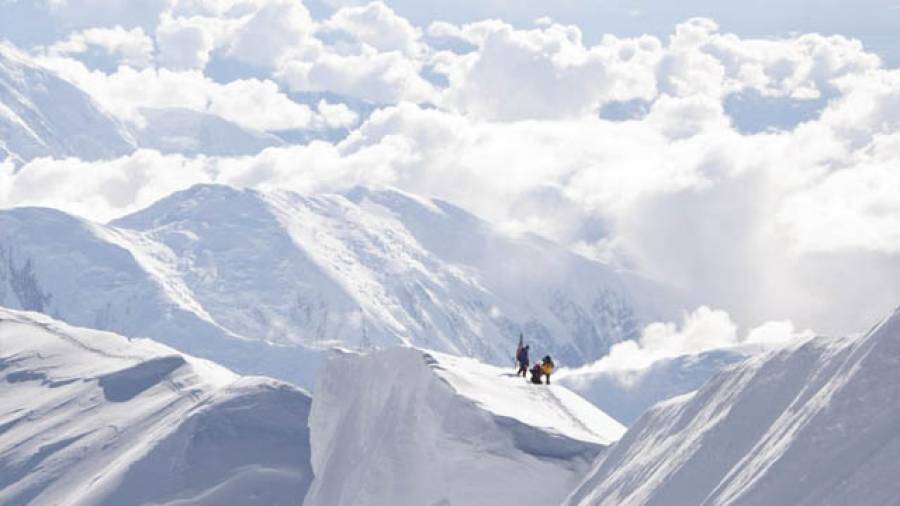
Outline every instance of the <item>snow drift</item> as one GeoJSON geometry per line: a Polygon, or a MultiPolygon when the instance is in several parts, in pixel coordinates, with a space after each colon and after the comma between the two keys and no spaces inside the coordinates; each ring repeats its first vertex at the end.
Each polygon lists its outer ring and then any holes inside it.
{"type": "Polygon", "coordinates": [[[620,441],[599,458],[589,476],[565,502],[567,506],[604,505],[872,505],[895,504],[900,496],[900,483],[897,479],[900,449],[900,309],[864,336],[844,339],[817,338],[768,355],[754,357],[715,376],[699,391],[659,404],[642,416],[620,441]]]}
{"type": "Polygon", "coordinates": [[[312,464],[315,476],[306,505],[437,505],[556,504],[577,484],[595,456],[624,432],[624,427],[564,387],[528,384],[508,371],[467,359],[409,348],[394,348],[364,355],[348,352],[334,352],[323,366],[310,415],[310,430],[313,441],[312,464]]]}
{"type": "Polygon", "coordinates": [[[443,201],[424,199],[391,190],[356,189],[344,194],[305,196],[287,192],[261,192],[214,185],[199,185],[167,197],[146,209],[103,226],[52,210],[29,208],[0,211],[0,305],[43,312],[71,323],[156,339],[185,352],[214,360],[241,373],[271,375],[309,387],[316,363],[315,352],[336,345],[359,349],[410,344],[506,365],[522,331],[532,344],[553,354],[561,364],[578,365],[604,355],[612,344],[638,336],[642,323],[671,317],[677,309],[665,289],[631,274],[582,258],[538,237],[509,238],[485,222],[443,201]]]}
{"type": "Polygon", "coordinates": [[[105,505],[144,504],[199,505],[300,504],[311,480],[309,434],[306,423],[310,407],[310,396],[292,386],[264,378],[242,378],[215,364],[179,354],[167,347],[148,340],[131,340],[109,333],[71,327],[38,314],[0,309],[0,504],[78,504],[105,505]]]}

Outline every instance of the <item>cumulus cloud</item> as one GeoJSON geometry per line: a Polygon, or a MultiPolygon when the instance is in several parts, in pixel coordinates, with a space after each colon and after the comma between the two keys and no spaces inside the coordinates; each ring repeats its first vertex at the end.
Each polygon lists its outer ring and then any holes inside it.
{"type": "Polygon", "coordinates": [[[127,65],[138,68],[148,67],[153,63],[154,41],[139,27],[127,30],[119,26],[111,28],[91,28],[70,34],[67,39],[55,43],[47,49],[48,54],[60,56],[73,55],[83,58],[88,57],[87,53],[92,50],[100,50],[113,60],[114,65],[127,65]]]}
{"type": "Polygon", "coordinates": [[[325,108],[328,118],[321,116],[307,105],[292,101],[272,80],[247,79],[237,80],[224,84],[216,82],[197,71],[176,71],[163,68],[138,70],[125,66],[110,74],[89,70],[74,60],[55,58],[43,62],[91,94],[103,107],[121,118],[138,123],[142,121],[140,108],[180,107],[218,115],[245,127],[262,130],[309,129],[352,125],[357,120],[354,114],[336,114],[337,110],[325,108]]]}
{"type": "Polygon", "coordinates": [[[414,26],[406,19],[399,16],[382,2],[378,1],[362,6],[353,6],[340,9],[329,19],[325,21],[319,29],[320,33],[325,35],[366,44],[382,52],[398,51],[412,57],[419,56],[425,51],[425,47],[420,40],[422,34],[420,29],[414,26]]]}
{"type": "Polygon", "coordinates": [[[607,373],[638,372],[645,370],[658,361],[688,355],[695,355],[712,351],[732,351],[740,353],[752,353],[798,343],[815,336],[812,330],[797,331],[791,321],[770,321],[749,330],[743,338],[739,337],[738,326],[725,311],[702,306],[690,313],[686,313],[680,325],[672,322],[656,322],[645,327],[639,340],[616,343],[607,355],[592,363],[579,368],[561,372],[562,375],[589,377],[595,374],[607,373]]]}

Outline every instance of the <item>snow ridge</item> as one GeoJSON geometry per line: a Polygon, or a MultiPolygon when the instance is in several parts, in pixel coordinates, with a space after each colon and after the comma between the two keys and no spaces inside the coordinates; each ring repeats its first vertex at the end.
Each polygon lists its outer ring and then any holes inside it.
{"type": "Polygon", "coordinates": [[[567,500],[566,506],[607,504],[640,505],[686,504],[711,505],[738,504],[857,505],[891,504],[900,494],[895,465],[900,459],[900,389],[900,312],[896,312],[865,336],[839,339],[816,338],[784,350],[748,360],[721,373],[694,394],[661,403],[643,415],[624,437],[597,461],[589,476],[567,500]]]}
{"type": "Polygon", "coordinates": [[[312,478],[309,462],[309,435],[306,425],[311,400],[307,394],[294,387],[270,379],[240,377],[215,364],[184,355],[150,340],[132,340],[105,332],[75,328],[38,314],[0,309],[0,486],[0,504],[27,504],[222,504],[226,505],[294,503],[302,499],[312,478]]]}
{"type": "Polygon", "coordinates": [[[467,359],[411,348],[392,348],[364,355],[346,351],[335,351],[323,366],[310,415],[310,429],[313,440],[312,463],[315,477],[305,504],[316,505],[440,504],[444,505],[557,504],[585,473],[592,459],[625,431],[621,425],[563,387],[528,384],[510,372],[467,359]]]}

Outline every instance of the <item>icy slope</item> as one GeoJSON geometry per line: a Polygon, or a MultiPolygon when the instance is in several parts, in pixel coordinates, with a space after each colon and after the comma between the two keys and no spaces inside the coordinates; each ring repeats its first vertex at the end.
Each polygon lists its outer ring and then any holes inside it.
{"type": "Polygon", "coordinates": [[[618,443],[598,459],[588,479],[568,498],[566,505],[816,505],[894,505],[900,496],[900,373],[900,310],[863,337],[839,339],[816,338],[786,350],[751,359],[719,374],[696,393],[661,403],[642,416],[618,443]]]}
{"type": "Polygon", "coordinates": [[[141,109],[145,124],[135,130],[134,136],[141,147],[155,149],[164,153],[178,153],[187,155],[232,156],[253,155],[268,147],[279,146],[285,144],[281,139],[268,133],[250,130],[215,115],[181,108],[167,108],[163,109],[141,109]]]}
{"type": "Polygon", "coordinates": [[[309,420],[313,444],[312,463],[315,477],[306,502],[307,506],[372,505],[534,505],[557,504],[582,476],[598,452],[625,432],[621,425],[564,387],[528,384],[507,370],[481,364],[473,360],[408,348],[393,348],[365,355],[335,351],[322,368],[309,420]]]}
{"type": "Polygon", "coordinates": [[[7,44],[0,42],[0,160],[10,156],[18,164],[44,155],[59,158],[73,156],[88,160],[116,157],[133,151],[136,145],[130,135],[120,123],[102,111],[86,93],[53,73],[31,63],[27,57],[7,44]]]}
{"type": "Polygon", "coordinates": [[[308,416],[311,398],[294,387],[264,378],[242,378],[212,363],[177,354],[174,350],[148,340],[130,340],[113,334],[71,327],[38,314],[0,309],[0,503],[7,505],[30,504],[65,504],[96,505],[151,504],[192,505],[299,504],[310,482],[308,416]]]}

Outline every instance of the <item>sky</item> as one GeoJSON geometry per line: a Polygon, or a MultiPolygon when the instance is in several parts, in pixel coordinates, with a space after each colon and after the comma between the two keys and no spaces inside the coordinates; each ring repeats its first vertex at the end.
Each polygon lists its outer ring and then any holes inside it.
{"type": "Polygon", "coordinates": [[[675,287],[694,306],[714,309],[685,316],[687,325],[706,314],[726,317],[744,333],[768,322],[789,322],[791,328],[834,334],[864,331],[900,302],[900,0],[757,0],[739,3],[701,0],[536,1],[522,0],[360,2],[335,0],[146,0],[0,0],[0,36],[6,44],[87,91],[100,106],[126,124],[142,124],[142,108],[181,107],[217,115],[246,128],[277,133],[318,132],[316,141],[268,149],[254,156],[227,158],[176,155],[143,150],[110,161],[36,159],[16,171],[9,162],[0,166],[0,207],[44,204],[103,221],[131,212],[169,193],[201,181],[314,193],[340,191],[358,184],[386,185],[455,202],[511,232],[544,234],[584,255],[645,274],[675,287]]]}

